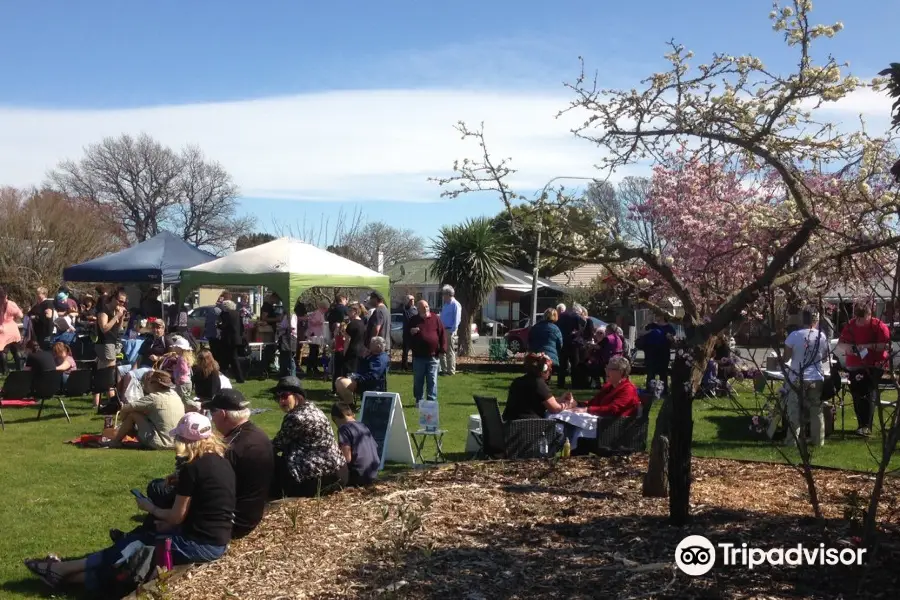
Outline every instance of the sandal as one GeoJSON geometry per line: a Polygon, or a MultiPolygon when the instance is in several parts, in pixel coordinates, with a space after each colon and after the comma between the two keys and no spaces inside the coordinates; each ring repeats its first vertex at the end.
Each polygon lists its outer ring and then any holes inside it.
{"type": "Polygon", "coordinates": [[[53,555],[48,555],[48,559],[38,560],[28,560],[24,561],[25,566],[46,585],[50,588],[54,590],[58,589],[64,582],[64,577],[53,571],[51,565],[58,561],[58,557],[49,558],[53,555]]]}

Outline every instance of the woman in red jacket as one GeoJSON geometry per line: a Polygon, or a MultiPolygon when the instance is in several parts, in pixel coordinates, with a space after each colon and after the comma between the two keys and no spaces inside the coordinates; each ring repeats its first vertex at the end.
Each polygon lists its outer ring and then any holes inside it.
{"type": "MultiPolygon", "coordinates": [[[[590,400],[584,408],[575,410],[602,417],[636,416],[641,404],[636,387],[628,378],[631,366],[628,360],[620,356],[615,356],[610,359],[606,367],[607,382],[598,391],[594,398],[590,400]]],[[[568,396],[563,398],[564,402],[569,400],[568,396]]]]}

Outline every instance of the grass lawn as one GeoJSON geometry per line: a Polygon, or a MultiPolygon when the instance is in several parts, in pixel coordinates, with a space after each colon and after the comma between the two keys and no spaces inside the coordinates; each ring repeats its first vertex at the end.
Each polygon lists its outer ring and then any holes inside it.
{"type": "MultiPolygon", "coordinates": [[[[79,555],[108,545],[108,528],[131,529],[137,512],[129,488],[143,488],[150,479],[170,473],[174,460],[173,452],[80,449],[63,443],[81,433],[99,433],[103,419],[93,414],[89,399],[76,399],[66,403],[73,421],[69,425],[57,405],[49,404],[41,421],[35,421],[36,408],[8,408],[3,411],[7,429],[0,434],[0,481],[2,492],[0,504],[0,598],[29,598],[43,596],[39,582],[29,576],[21,560],[53,551],[63,556],[79,555]]],[[[771,444],[749,430],[749,418],[738,411],[728,399],[695,402],[694,446],[696,455],[768,461],[783,461],[781,455],[771,444]]],[[[503,402],[513,374],[474,373],[439,379],[439,396],[442,428],[449,429],[443,449],[453,459],[463,459],[468,415],[476,413],[472,394],[497,395],[503,402]]],[[[874,469],[874,462],[865,442],[849,434],[843,439],[838,431],[814,457],[816,465],[858,470],[874,469]]],[[[274,383],[253,381],[240,386],[256,408],[273,409],[254,417],[254,421],[274,436],[282,417],[268,390],[274,383]]],[[[406,405],[412,405],[412,376],[394,373],[390,378],[390,390],[399,392],[406,405]]],[[[326,381],[307,382],[310,397],[326,409],[331,402],[326,381]]],[[[759,403],[748,388],[741,388],[740,402],[751,412],[758,412],[759,403]]],[[[848,396],[845,429],[850,433],[857,427],[848,396]]],[[[409,429],[417,429],[417,412],[413,407],[405,409],[409,429]]],[[[576,393],[577,398],[586,400],[590,392],[576,393]]]]}

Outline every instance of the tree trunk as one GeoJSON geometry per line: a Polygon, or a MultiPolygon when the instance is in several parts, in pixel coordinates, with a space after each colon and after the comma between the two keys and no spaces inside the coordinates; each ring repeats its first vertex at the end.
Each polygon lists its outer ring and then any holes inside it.
{"type": "Polygon", "coordinates": [[[685,356],[678,356],[673,364],[670,391],[672,425],[670,433],[670,442],[668,466],[670,520],[674,525],[681,526],[686,524],[690,516],[691,457],[691,447],[693,427],[692,406],[694,391],[691,361],[685,356]]]}
{"type": "Polygon", "coordinates": [[[669,389],[669,397],[665,399],[657,419],[657,425],[652,444],[647,473],[644,480],[643,495],[651,497],[663,497],[668,483],[670,521],[676,525],[685,525],[690,517],[691,451],[693,429],[692,406],[695,391],[699,386],[705,367],[713,350],[714,338],[709,338],[705,343],[680,351],[672,365],[671,374],[672,380],[669,389]]]}
{"type": "MultiPolygon", "coordinates": [[[[470,356],[471,350],[471,315],[472,313],[463,306],[461,309],[461,318],[459,327],[457,333],[459,340],[459,347],[458,356],[470,356]]],[[[450,332],[448,332],[448,345],[450,342],[450,332]]]]}
{"type": "Polygon", "coordinates": [[[876,534],[878,509],[883,491],[884,479],[892,457],[900,440],[900,420],[895,409],[890,420],[890,427],[882,435],[881,455],[878,469],[864,520],[864,538],[868,546],[872,547],[876,534]]]}

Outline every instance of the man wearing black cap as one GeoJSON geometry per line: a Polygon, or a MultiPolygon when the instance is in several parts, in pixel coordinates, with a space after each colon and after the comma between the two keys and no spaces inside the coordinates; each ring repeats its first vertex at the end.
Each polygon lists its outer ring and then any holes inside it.
{"type": "Polygon", "coordinates": [[[229,448],[226,456],[232,465],[236,481],[236,503],[232,538],[240,538],[250,533],[261,521],[274,470],[274,451],[268,436],[257,426],[249,421],[250,413],[249,404],[240,391],[233,389],[223,389],[209,401],[203,404],[203,408],[210,411],[211,420],[219,432],[224,436],[229,448]]]}

